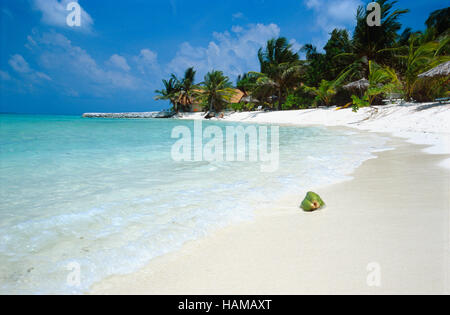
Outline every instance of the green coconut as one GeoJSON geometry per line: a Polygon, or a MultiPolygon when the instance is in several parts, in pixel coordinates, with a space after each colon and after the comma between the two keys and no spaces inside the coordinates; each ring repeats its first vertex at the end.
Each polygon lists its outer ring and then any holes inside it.
{"type": "Polygon", "coordinates": [[[313,192],[308,192],[306,196],[301,205],[302,209],[307,212],[311,212],[319,209],[325,206],[325,204],[319,195],[313,192]]]}

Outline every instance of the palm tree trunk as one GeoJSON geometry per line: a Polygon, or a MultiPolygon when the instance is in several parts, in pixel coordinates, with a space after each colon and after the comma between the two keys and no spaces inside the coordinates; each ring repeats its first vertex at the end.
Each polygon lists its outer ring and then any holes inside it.
{"type": "Polygon", "coordinates": [[[172,102],[173,107],[175,112],[178,113],[179,111],[177,104],[178,103],[172,102]]]}
{"type": "Polygon", "coordinates": [[[210,112],[213,112],[214,110],[214,98],[211,98],[210,105],[210,112]]]}

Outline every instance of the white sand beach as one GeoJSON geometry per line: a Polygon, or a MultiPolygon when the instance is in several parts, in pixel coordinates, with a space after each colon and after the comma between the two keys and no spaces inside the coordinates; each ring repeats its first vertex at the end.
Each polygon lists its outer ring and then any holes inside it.
{"type": "MultiPolygon", "coordinates": [[[[370,108],[362,108],[356,114],[350,109],[336,110],[337,107],[301,110],[270,112],[245,112],[228,114],[223,120],[228,121],[275,124],[288,124],[305,126],[309,125],[340,126],[375,132],[386,132],[396,137],[405,138],[408,142],[430,146],[424,152],[439,154],[450,154],[450,105],[442,105],[438,103],[425,103],[417,104],[407,103],[403,105],[374,106],[370,108]]],[[[183,114],[182,119],[203,119],[202,113],[183,114]]],[[[445,163],[450,168],[450,159],[445,163]]]]}
{"type": "MultiPolygon", "coordinates": [[[[348,293],[363,294],[445,294],[450,292],[450,172],[446,167],[450,166],[450,105],[426,104],[404,104],[361,109],[356,115],[350,109],[337,111],[333,108],[277,112],[230,113],[224,120],[257,123],[336,126],[356,128],[365,132],[378,132],[390,135],[393,150],[377,153],[377,158],[368,160],[352,174],[352,180],[322,188],[317,191],[328,205],[325,209],[312,213],[301,212],[299,205],[304,196],[300,195],[287,196],[278,202],[276,207],[257,209],[255,220],[228,227],[200,240],[188,243],[181,250],[155,259],[143,269],[130,275],[111,277],[93,286],[90,293],[95,294],[340,294],[348,293]],[[376,266],[379,284],[371,287],[367,281],[376,266]]],[[[188,114],[182,119],[201,119],[201,114],[188,114]]]]}

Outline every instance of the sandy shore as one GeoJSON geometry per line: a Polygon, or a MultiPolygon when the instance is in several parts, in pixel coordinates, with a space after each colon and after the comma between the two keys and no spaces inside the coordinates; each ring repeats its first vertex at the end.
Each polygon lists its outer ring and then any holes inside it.
{"type": "MultiPolygon", "coordinates": [[[[392,113],[373,119],[378,113],[366,111],[342,120],[341,125],[351,124],[361,129],[377,128],[388,133],[393,128],[411,141],[423,142],[425,138],[432,147],[433,155],[422,152],[428,147],[411,144],[394,138],[391,144],[396,150],[377,153],[378,158],[367,161],[355,171],[353,180],[323,188],[318,191],[328,205],[326,209],[310,214],[299,211],[298,206],[304,196],[288,196],[279,202],[277,208],[259,209],[255,220],[220,230],[204,239],[186,244],[182,250],[156,259],[140,271],[130,275],[111,277],[93,286],[91,294],[274,294],[351,293],[363,294],[406,293],[450,293],[449,225],[450,219],[450,172],[439,165],[449,155],[443,155],[450,143],[444,143],[449,131],[437,125],[444,124],[450,111],[449,106],[420,109],[410,107],[390,109],[392,113]],[[370,287],[367,283],[369,265],[380,267],[380,286],[370,287]],[[400,120],[396,115],[405,109],[412,111],[400,120]],[[360,121],[354,124],[350,119],[360,121]]],[[[277,123],[277,118],[286,123],[299,123],[298,115],[311,115],[307,123],[332,125],[318,122],[323,113],[317,114],[320,110],[315,110],[316,114],[298,111],[282,119],[283,113],[249,113],[235,114],[228,120],[277,123]]],[[[329,115],[349,115],[330,110],[329,115]]]]}
{"type": "MultiPolygon", "coordinates": [[[[370,108],[362,108],[356,114],[350,109],[336,110],[336,107],[314,109],[272,112],[250,112],[230,113],[220,120],[225,121],[272,124],[284,124],[306,126],[310,125],[335,126],[355,128],[361,130],[376,132],[387,132],[394,136],[405,139],[410,143],[427,145],[425,152],[433,154],[450,154],[450,104],[444,105],[437,103],[407,103],[402,105],[375,106],[370,108]]],[[[203,113],[186,113],[180,119],[203,119],[203,113]]],[[[450,159],[447,159],[440,164],[450,169],[450,159]]]]}

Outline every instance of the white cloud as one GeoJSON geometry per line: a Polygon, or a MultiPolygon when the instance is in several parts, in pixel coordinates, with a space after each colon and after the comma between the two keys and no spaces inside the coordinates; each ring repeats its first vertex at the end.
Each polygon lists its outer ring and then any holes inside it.
{"type": "Polygon", "coordinates": [[[291,39],[290,42],[291,46],[292,44],[292,48],[291,50],[297,53],[300,51],[303,46],[294,39],[291,39]]]}
{"type": "Polygon", "coordinates": [[[322,5],[321,0],[306,0],[305,3],[305,4],[309,9],[314,8],[320,8],[322,5]]]}
{"type": "Polygon", "coordinates": [[[52,80],[49,76],[44,73],[40,72],[36,72],[36,76],[39,78],[50,81],[52,80]]]}
{"type": "Polygon", "coordinates": [[[37,10],[41,11],[42,15],[42,22],[49,25],[72,29],[75,30],[92,31],[93,20],[89,14],[82,8],[81,13],[81,27],[69,27],[66,22],[67,17],[70,12],[66,10],[68,3],[73,2],[78,2],[78,0],[33,0],[34,5],[37,10]]]}
{"type": "Polygon", "coordinates": [[[107,65],[108,65],[114,68],[123,70],[124,71],[128,71],[131,69],[127,62],[126,58],[122,56],[115,54],[110,57],[111,58],[107,61],[107,65]]]}
{"type": "Polygon", "coordinates": [[[135,57],[134,56],[134,60],[137,65],[138,70],[143,74],[148,74],[152,75],[159,74],[160,72],[160,66],[158,62],[158,57],[157,53],[149,49],[142,49],[139,55],[135,57]]]}
{"type": "Polygon", "coordinates": [[[9,61],[9,64],[16,72],[21,73],[30,73],[31,71],[31,69],[27,61],[21,55],[17,54],[16,54],[12,56],[9,61]]]}
{"type": "Polygon", "coordinates": [[[263,25],[265,24],[255,24],[245,28],[241,27],[233,27],[231,33],[227,31],[222,33],[213,33],[214,40],[209,43],[206,47],[194,47],[188,42],[181,44],[173,60],[169,63],[168,68],[170,72],[181,74],[189,67],[194,67],[198,70],[198,75],[201,76],[214,69],[223,71],[233,79],[238,75],[251,70],[259,70],[259,65],[257,57],[257,52],[259,48],[265,45],[268,39],[279,36],[280,32],[280,28],[275,24],[263,25]]]}
{"type": "Polygon", "coordinates": [[[11,57],[9,61],[9,65],[20,75],[26,80],[31,82],[31,81],[35,83],[45,81],[49,81],[53,80],[46,74],[35,70],[30,67],[28,62],[24,59],[22,55],[18,54],[16,54],[11,57]]]}
{"type": "Polygon", "coordinates": [[[118,55],[113,55],[110,59],[105,62],[107,66],[115,66],[111,69],[110,67],[102,67],[92,58],[88,52],[80,47],[73,45],[71,41],[63,35],[58,33],[52,32],[41,35],[35,34],[32,39],[37,44],[32,50],[39,55],[39,60],[41,65],[54,76],[58,78],[58,84],[63,86],[66,90],[70,90],[73,95],[79,94],[76,89],[80,89],[82,94],[94,94],[98,96],[103,96],[111,94],[116,90],[130,90],[145,89],[145,84],[138,78],[129,73],[130,68],[125,58],[118,55]]]}
{"type": "Polygon", "coordinates": [[[304,3],[308,9],[313,10],[315,14],[316,26],[317,27],[324,32],[329,33],[335,28],[346,28],[353,27],[356,22],[355,18],[358,6],[363,4],[361,0],[342,0],[338,1],[332,0],[305,0],[304,3]]]}

